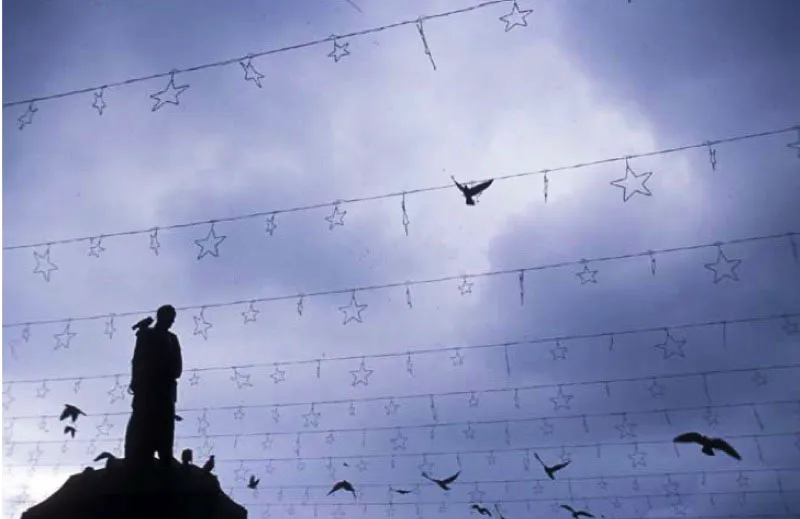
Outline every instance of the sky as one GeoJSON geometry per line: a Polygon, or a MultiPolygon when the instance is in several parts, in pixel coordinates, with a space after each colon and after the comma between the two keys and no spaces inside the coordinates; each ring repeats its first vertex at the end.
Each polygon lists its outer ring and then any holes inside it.
{"type": "Polygon", "coordinates": [[[119,455],[131,404],[127,388],[134,339],[130,326],[166,302],[180,308],[174,328],[183,352],[174,454],[191,447],[199,464],[213,452],[220,486],[255,517],[463,517],[475,501],[506,517],[570,517],[559,503],[616,519],[683,517],[796,517],[800,512],[800,210],[800,129],[800,31],[800,5],[790,0],[563,0],[518,1],[527,23],[504,30],[512,1],[478,6],[477,0],[355,0],[239,1],[233,8],[208,0],[176,0],[164,3],[33,0],[3,5],[3,512],[12,518],[51,494],[103,450],[119,455]],[[693,430],[729,439],[743,459],[702,456],[698,446],[672,445],[674,435],[693,430]],[[217,62],[229,64],[174,74],[174,86],[188,85],[176,103],[152,109],[171,72],[217,62]],[[474,206],[466,206],[450,175],[462,182],[496,178],[474,206]],[[66,402],[84,409],[74,440],[65,436],[58,416],[66,402]],[[462,471],[447,494],[420,476],[422,469],[440,478],[462,471]],[[326,493],[340,478],[354,482],[358,496],[326,493]],[[550,481],[533,455],[550,464],[572,461],[550,481]],[[35,102],[30,120],[25,100],[85,89],[84,93],[35,102]],[[34,272],[46,253],[58,270],[34,272]],[[261,479],[257,493],[245,487],[251,473],[261,479]],[[335,61],[333,38],[350,53],[335,61]],[[429,56],[415,20],[462,9],[421,22],[429,56]],[[158,74],[165,75],[120,86],[99,87],[158,74]],[[651,174],[637,193],[635,176],[651,174]],[[354,297],[360,312],[342,311],[354,297]],[[632,178],[627,191],[611,182],[632,178]],[[247,55],[300,46],[250,59],[247,55]],[[102,113],[91,105],[102,94],[102,113]]]}

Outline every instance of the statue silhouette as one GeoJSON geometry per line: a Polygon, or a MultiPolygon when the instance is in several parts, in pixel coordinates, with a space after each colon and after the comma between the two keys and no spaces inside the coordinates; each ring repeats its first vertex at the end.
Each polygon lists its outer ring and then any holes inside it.
{"type": "Polygon", "coordinates": [[[182,375],[182,359],[180,346],[177,336],[169,330],[176,318],[176,309],[171,305],[164,305],[157,310],[155,327],[149,328],[153,321],[149,316],[132,327],[136,330],[136,344],[132,361],[132,375],[129,390],[133,395],[131,416],[126,430],[125,447],[125,460],[134,467],[142,467],[152,463],[154,451],[158,454],[160,464],[170,468],[173,463],[174,431],[175,423],[175,407],[177,399],[177,379],[182,375]]]}

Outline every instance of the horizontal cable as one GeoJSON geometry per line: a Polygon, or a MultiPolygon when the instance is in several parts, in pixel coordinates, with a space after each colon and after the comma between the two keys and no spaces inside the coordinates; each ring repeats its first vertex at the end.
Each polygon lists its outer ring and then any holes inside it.
{"type": "MultiPolygon", "coordinates": [[[[155,230],[175,230],[219,223],[224,223],[288,213],[300,212],[343,205],[382,200],[392,198],[400,198],[409,195],[451,189],[456,187],[451,183],[434,186],[362,197],[343,199],[280,209],[276,209],[232,216],[177,224],[152,226],[148,228],[92,235],[27,244],[4,246],[3,250],[16,250],[89,241],[98,238],[103,239],[152,233],[155,230]]],[[[729,143],[797,131],[800,126],[794,126],[725,138],[682,146],[607,158],[569,165],[494,176],[492,180],[499,181],[580,169],[634,159],[676,153],[725,143],[729,143]]]]}

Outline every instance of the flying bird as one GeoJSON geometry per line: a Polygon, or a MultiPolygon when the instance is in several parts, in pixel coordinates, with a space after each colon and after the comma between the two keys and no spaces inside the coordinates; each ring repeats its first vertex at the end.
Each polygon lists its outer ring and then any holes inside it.
{"type": "Polygon", "coordinates": [[[183,465],[188,465],[192,463],[193,459],[193,453],[191,449],[187,448],[182,451],[181,456],[181,460],[183,465]]]}
{"type": "Polygon", "coordinates": [[[422,477],[423,477],[435,483],[442,489],[446,491],[450,490],[449,486],[457,479],[460,474],[460,470],[458,472],[451,476],[445,479],[441,480],[435,479],[431,477],[426,473],[422,471],[422,477]]]}
{"type": "Polygon", "coordinates": [[[106,451],[104,451],[94,458],[94,462],[97,462],[105,459],[106,460],[115,460],[116,458],[114,455],[106,451]]]}
{"type": "Polygon", "coordinates": [[[582,510],[577,511],[570,506],[562,504],[560,507],[568,511],[572,514],[573,519],[578,519],[582,516],[592,518],[596,517],[590,513],[582,510]]]}
{"type": "Polygon", "coordinates": [[[75,436],[76,431],[75,427],[68,425],[64,427],[64,434],[65,434],[69,433],[73,439],[75,436]]]}
{"type": "Polygon", "coordinates": [[[86,414],[76,406],[69,404],[65,404],[64,410],[62,412],[58,421],[62,421],[70,417],[72,423],[75,423],[80,415],[86,416],[86,414]]]}
{"type": "Polygon", "coordinates": [[[346,480],[342,480],[334,484],[334,485],[327,495],[330,495],[340,490],[351,492],[356,499],[356,493],[354,488],[351,483],[346,480]]]}
{"type": "Polygon", "coordinates": [[[247,486],[250,489],[257,489],[257,487],[261,479],[257,479],[254,475],[251,475],[247,486]]]}
{"type": "Polygon", "coordinates": [[[412,493],[412,491],[410,490],[396,489],[390,488],[391,491],[396,493],[399,494],[404,495],[412,493]]]}
{"type": "Polygon", "coordinates": [[[481,515],[488,516],[492,516],[491,512],[486,508],[483,507],[477,504],[472,504],[470,508],[475,510],[481,515]]]}
{"type": "Polygon", "coordinates": [[[460,183],[451,175],[452,180],[465,198],[466,204],[472,206],[476,205],[475,197],[479,195],[489,187],[493,183],[493,179],[481,183],[473,186],[467,186],[460,183]]]}
{"type": "Polygon", "coordinates": [[[738,460],[742,459],[739,453],[727,442],[719,438],[711,438],[696,432],[688,432],[680,435],[674,438],[673,442],[678,443],[695,443],[702,446],[701,452],[708,456],[715,456],[714,449],[719,450],[738,460]]]}
{"type": "Polygon", "coordinates": [[[214,469],[215,463],[215,456],[212,454],[203,466],[202,469],[205,472],[209,473],[214,469]]]}
{"type": "Polygon", "coordinates": [[[551,480],[555,480],[554,473],[568,466],[571,462],[571,460],[552,466],[547,466],[542,460],[539,456],[538,453],[534,453],[535,458],[538,460],[543,467],[546,473],[551,480]]]}

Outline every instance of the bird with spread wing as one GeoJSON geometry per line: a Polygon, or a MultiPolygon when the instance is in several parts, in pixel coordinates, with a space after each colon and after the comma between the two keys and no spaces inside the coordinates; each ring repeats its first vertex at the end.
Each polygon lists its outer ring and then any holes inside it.
{"type": "Polygon", "coordinates": [[[551,466],[547,466],[540,457],[538,453],[534,453],[535,458],[539,461],[548,476],[551,480],[555,480],[554,474],[558,471],[563,469],[568,466],[571,462],[571,460],[558,464],[551,466]]]}
{"type": "Polygon", "coordinates": [[[722,439],[708,437],[696,432],[688,432],[680,435],[674,438],[673,442],[678,443],[694,443],[702,446],[701,452],[708,456],[715,456],[715,450],[721,451],[738,460],[742,459],[740,455],[729,443],[722,439]]]}
{"type": "Polygon", "coordinates": [[[429,480],[436,484],[442,489],[446,491],[450,491],[450,485],[455,482],[460,474],[460,470],[452,476],[441,480],[430,477],[426,472],[422,472],[422,477],[429,480]]]}
{"type": "Polygon", "coordinates": [[[453,181],[464,197],[467,205],[473,206],[476,205],[476,198],[493,183],[493,179],[485,181],[473,186],[469,186],[459,183],[452,175],[451,177],[453,181]]]}

